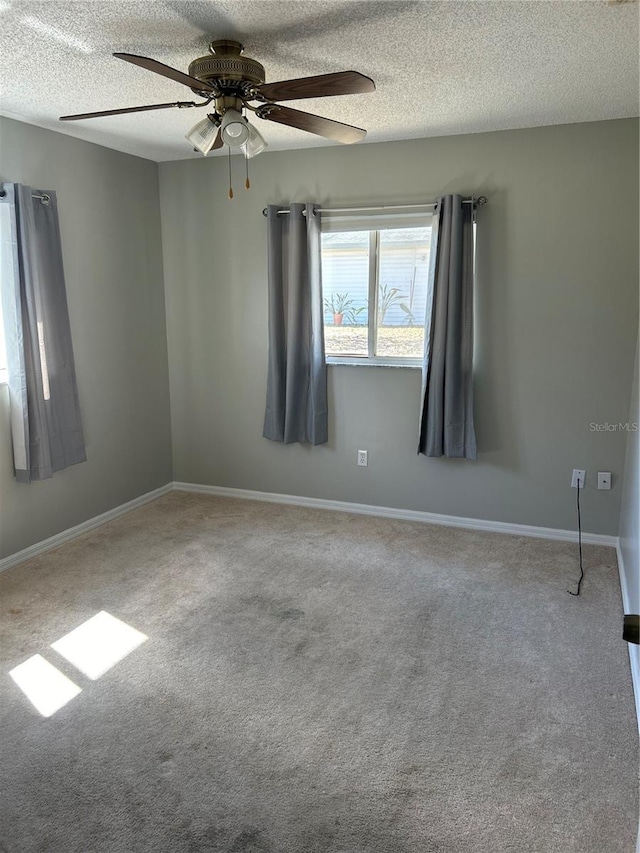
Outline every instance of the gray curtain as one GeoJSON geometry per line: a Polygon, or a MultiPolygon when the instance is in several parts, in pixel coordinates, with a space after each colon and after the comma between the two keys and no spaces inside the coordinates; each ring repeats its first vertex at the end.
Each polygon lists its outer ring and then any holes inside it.
{"type": "Polygon", "coordinates": [[[7,353],[13,450],[16,479],[21,482],[46,479],[61,469],[86,460],[86,456],[79,408],[64,277],[56,195],[52,190],[41,191],[20,184],[2,183],[0,187],[0,213],[2,217],[1,276],[1,291],[7,353]],[[50,197],[46,204],[38,196],[50,197]]]}
{"type": "Polygon", "coordinates": [[[320,261],[320,235],[319,214],[315,214],[315,204],[290,204],[289,213],[278,214],[279,206],[269,205],[267,215],[268,251],[269,346],[267,396],[263,434],[265,438],[285,443],[306,442],[316,445],[328,441],[327,383],[324,345],[320,261]]]}
{"type": "Polygon", "coordinates": [[[428,306],[425,333],[425,351],[423,364],[420,431],[418,452],[431,457],[458,457],[476,459],[477,453],[473,419],[472,363],[473,355],[473,291],[474,261],[473,204],[464,203],[461,195],[449,195],[439,198],[434,215],[429,275],[428,306]]]}

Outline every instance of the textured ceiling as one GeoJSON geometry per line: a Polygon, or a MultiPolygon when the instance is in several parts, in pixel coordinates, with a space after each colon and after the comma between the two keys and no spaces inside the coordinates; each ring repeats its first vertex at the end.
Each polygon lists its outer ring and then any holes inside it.
{"type": "MultiPolygon", "coordinates": [[[[302,101],[289,105],[367,128],[369,142],[638,116],[638,4],[611,4],[604,0],[465,0],[386,2],[382,0],[314,0],[213,2],[181,0],[97,0],[68,2],[19,0],[0,0],[0,23],[3,45],[0,55],[0,113],[157,161],[196,157],[183,136],[204,113],[191,110],[167,110],[60,124],[58,115],[194,98],[186,87],[110,56],[115,51],[142,54],[185,71],[192,59],[205,53],[212,37],[242,40],[246,54],[265,64],[268,81],[353,69],[375,79],[376,93],[302,101]]],[[[256,120],[271,150],[332,144],[311,134],[256,120]]]]}

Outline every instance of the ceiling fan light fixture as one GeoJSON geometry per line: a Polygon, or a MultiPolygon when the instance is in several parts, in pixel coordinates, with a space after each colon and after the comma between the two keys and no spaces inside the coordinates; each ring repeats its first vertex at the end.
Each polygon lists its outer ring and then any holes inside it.
{"type": "Polygon", "coordinates": [[[262,152],[268,145],[266,141],[255,127],[248,122],[249,137],[243,147],[246,159],[249,159],[262,152]]]}
{"type": "Polygon", "coordinates": [[[222,119],[221,130],[222,140],[230,147],[239,147],[245,144],[250,137],[249,125],[246,119],[237,111],[233,109],[227,109],[224,114],[222,119]]]}
{"type": "Polygon", "coordinates": [[[213,146],[217,136],[218,128],[209,116],[195,124],[185,136],[192,146],[198,150],[205,156],[209,153],[213,146]]]}

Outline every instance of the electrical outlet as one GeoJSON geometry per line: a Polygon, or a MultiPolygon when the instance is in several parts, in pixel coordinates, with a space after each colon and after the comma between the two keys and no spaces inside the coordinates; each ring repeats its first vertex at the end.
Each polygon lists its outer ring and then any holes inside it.
{"type": "Polygon", "coordinates": [[[368,450],[357,450],[357,466],[368,467],[368,450]]]}
{"type": "Polygon", "coordinates": [[[598,490],[611,490],[611,472],[598,472],[598,490]]]}
{"type": "Polygon", "coordinates": [[[573,469],[571,484],[571,488],[584,488],[586,477],[586,470],[580,469],[573,469]]]}

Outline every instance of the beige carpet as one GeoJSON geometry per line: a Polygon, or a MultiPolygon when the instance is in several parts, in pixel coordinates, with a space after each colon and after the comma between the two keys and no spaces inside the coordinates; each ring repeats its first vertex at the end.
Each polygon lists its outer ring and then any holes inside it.
{"type": "Polygon", "coordinates": [[[2,675],[1,850],[5,853],[195,853],[633,853],[637,823],[637,734],[614,550],[585,547],[585,579],[579,599],[566,594],[578,577],[575,545],[274,505],[174,493],[0,576],[2,675]],[[103,609],[150,638],[96,680],[91,680],[49,646],[103,609]],[[7,673],[37,653],[81,687],[81,692],[51,717],[40,716],[7,673]]]}

